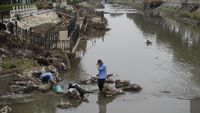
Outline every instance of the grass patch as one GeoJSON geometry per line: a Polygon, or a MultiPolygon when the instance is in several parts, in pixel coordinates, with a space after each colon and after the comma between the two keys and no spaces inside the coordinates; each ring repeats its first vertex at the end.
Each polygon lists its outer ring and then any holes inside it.
{"type": "Polygon", "coordinates": [[[9,10],[13,9],[12,8],[12,5],[6,4],[8,5],[0,5],[0,11],[9,10]]]}
{"type": "Polygon", "coordinates": [[[162,6],[157,9],[157,10],[161,12],[163,12],[169,14],[175,14],[177,12],[177,8],[169,7],[162,7],[162,6]]]}
{"type": "Polygon", "coordinates": [[[83,0],[67,0],[67,3],[70,5],[74,5],[78,3],[85,1],[83,0]]]}
{"type": "Polygon", "coordinates": [[[13,6],[17,6],[21,4],[11,4],[13,5],[9,4],[2,4],[4,5],[0,5],[0,11],[4,11],[11,10],[13,6]]]}
{"type": "Polygon", "coordinates": [[[3,67],[3,72],[11,72],[9,71],[14,72],[12,71],[16,72],[19,72],[23,70],[31,69],[31,68],[39,66],[35,60],[31,59],[4,59],[1,64],[2,69],[3,67]]]}
{"type": "Polygon", "coordinates": [[[181,17],[185,17],[195,19],[200,20],[200,12],[193,12],[191,13],[187,11],[183,11],[185,12],[181,12],[180,15],[181,17]]]}
{"type": "Polygon", "coordinates": [[[136,9],[142,10],[143,8],[143,4],[139,3],[134,3],[134,2],[130,4],[131,6],[132,7],[136,9]]]}
{"type": "Polygon", "coordinates": [[[133,8],[141,10],[143,9],[143,4],[141,3],[137,3],[132,0],[109,0],[108,3],[113,4],[115,3],[125,5],[131,6],[133,8]]]}

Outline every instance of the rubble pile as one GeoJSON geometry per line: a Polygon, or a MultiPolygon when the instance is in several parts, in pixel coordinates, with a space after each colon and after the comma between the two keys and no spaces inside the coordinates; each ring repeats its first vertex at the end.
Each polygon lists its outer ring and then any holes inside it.
{"type": "MultiPolygon", "coordinates": [[[[124,94],[126,92],[136,92],[141,90],[142,88],[141,86],[135,83],[130,83],[130,81],[126,80],[122,80],[118,79],[114,80],[113,78],[113,74],[109,74],[109,76],[108,74],[105,82],[106,84],[101,94],[106,97],[112,97],[120,94],[124,94]],[[116,87],[111,87],[107,86],[110,84],[111,86],[114,82],[114,86],[116,87]]],[[[91,76],[89,79],[85,80],[79,81],[79,84],[86,85],[93,84],[97,84],[98,80],[98,78],[96,77],[91,76]]]]}
{"type": "Polygon", "coordinates": [[[39,78],[39,75],[38,74],[43,72],[54,71],[56,75],[57,73],[58,75],[58,73],[57,69],[53,66],[51,64],[51,66],[36,68],[35,68],[30,71],[25,72],[21,74],[18,74],[14,80],[10,83],[9,90],[9,91],[5,93],[10,95],[23,94],[29,94],[39,92],[46,92],[50,90],[51,88],[51,84],[49,83],[44,84],[39,78]]]}
{"type": "Polygon", "coordinates": [[[97,17],[99,16],[93,17],[88,17],[88,16],[84,18],[82,28],[81,30],[84,34],[84,32],[97,31],[105,31],[109,30],[111,29],[107,28],[107,21],[103,16],[103,20],[102,17],[97,17]]]}
{"type": "Polygon", "coordinates": [[[0,113],[11,113],[12,109],[12,108],[8,106],[4,106],[4,107],[0,109],[0,113]]]}
{"type": "Polygon", "coordinates": [[[43,53],[45,54],[42,54],[39,56],[35,58],[40,65],[45,65],[43,66],[49,65],[53,65],[60,71],[65,71],[71,69],[71,67],[69,59],[67,53],[61,50],[59,51],[60,50],[55,50],[53,51],[47,51],[43,53]]]}
{"type": "Polygon", "coordinates": [[[67,108],[72,107],[72,104],[69,102],[62,102],[58,104],[57,103],[57,107],[64,109],[69,109],[67,108]]]}
{"type": "Polygon", "coordinates": [[[75,89],[76,90],[74,90],[71,92],[66,94],[69,98],[73,99],[77,99],[80,100],[81,99],[79,91],[75,89]]]}
{"type": "Polygon", "coordinates": [[[119,80],[115,80],[115,87],[118,88],[126,87],[130,85],[130,82],[126,80],[121,80],[117,79],[119,80]]]}
{"type": "Polygon", "coordinates": [[[52,10],[43,10],[45,11],[40,11],[37,13],[25,18],[22,18],[22,19],[18,21],[18,26],[21,28],[25,29],[29,29],[30,27],[34,27],[42,24],[49,23],[58,23],[60,21],[56,13],[57,12],[55,12],[52,10]]]}
{"type": "Polygon", "coordinates": [[[121,94],[125,94],[124,93],[121,89],[115,89],[111,87],[107,86],[106,85],[103,89],[101,94],[106,97],[111,97],[116,96],[121,94]]]}
{"type": "Polygon", "coordinates": [[[10,92],[16,94],[23,94],[32,92],[33,90],[37,90],[38,88],[36,84],[31,80],[30,79],[29,77],[23,77],[20,75],[18,75],[18,76],[15,80],[11,82],[9,89],[10,92]]]}
{"type": "Polygon", "coordinates": [[[62,108],[60,109],[65,109],[77,107],[81,104],[83,103],[81,102],[85,102],[84,101],[76,99],[70,99],[66,101],[62,101],[56,105],[58,106],[56,107],[62,108]]]}
{"type": "Polygon", "coordinates": [[[85,85],[89,84],[93,84],[97,83],[98,79],[97,77],[90,77],[89,79],[85,80],[78,81],[80,82],[78,83],[83,85],[84,83],[85,85]]]}
{"type": "MultiPolygon", "coordinates": [[[[90,76],[90,78],[86,80],[82,80],[77,83],[84,85],[92,84],[96,84],[98,82],[98,78],[96,77],[90,76]]],[[[105,81],[107,83],[114,83],[113,77],[112,79],[113,74],[108,74],[105,81]]]]}
{"type": "Polygon", "coordinates": [[[122,89],[122,91],[128,92],[126,91],[131,92],[140,91],[142,89],[140,85],[136,84],[137,83],[131,84],[130,82],[126,80],[115,80],[115,87],[118,88],[122,89]]]}

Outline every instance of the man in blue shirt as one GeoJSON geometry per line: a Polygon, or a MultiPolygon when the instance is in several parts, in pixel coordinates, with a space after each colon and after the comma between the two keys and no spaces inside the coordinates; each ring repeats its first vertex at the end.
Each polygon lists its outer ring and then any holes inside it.
{"type": "Polygon", "coordinates": [[[106,65],[104,64],[103,64],[102,60],[99,59],[97,62],[97,68],[99,72],[97,75],[98,79],[98,86],[101,94],[103,87],[104,89],[104,85],[107,73],[106,69],[106,65]]]}
{"type": "Polygon", "coordinates": [[[48,83],[49,82],[53,84],[56,84],[56,82],[53,77],[55,73],[53,72],[44,72],[46,73],[42,73],[40,76],[40,80],[41,78],[42,82],[48,83]]]}

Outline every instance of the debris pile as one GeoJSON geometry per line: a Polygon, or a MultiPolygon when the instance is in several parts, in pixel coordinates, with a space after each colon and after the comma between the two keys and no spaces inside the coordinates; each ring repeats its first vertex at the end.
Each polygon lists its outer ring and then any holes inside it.
{"type": "Polygon", "coordinates": [[[81,103],[85,101],[74,99],[70,99],[67,101],[63,101],[65,102],[61,101],[61,102],[57,104],[57,108],[58,107],[62,109],[66,109],[70,108],[77,107],[81,104],[83,104],[81,103]]]}
{"type": "Polygon", "coordinates": [[[72,107],[72,104],[69,102],[62,102],[58,104],[57,103],[57,107],[64,109],[69,109],[67,108],[72,107]]]}
{"type": "Polygon", "coordinates": [[[55,66],[59,71],[65,71],[71,69],[71,67],[68,55],[67,54],[67,53],[62,50],[58,51],[60,50],[55,50],[51,51],[47,51],[43,53],[45,54],[42,54],[39,56],[35,58],[40,65],[45,65],[43,66],[51,65],[55,66]]]}
{"type": "Polygon", "coordinates": [[[49,83],[43,83],[40,78],[39,80],[39,76],[42,72],[46,72],[53,71],[56,73],[54,74],[59,74],[58,73],[57,69],[53,66],[52,65],[50,66],[46,66],[38,68],[34,68],[33,70],[25,72],[22,74],[17,74],[16,77],[10,84],[8,92],[5,93],[10,95],[23,94],[29,94],[39,92],[46,92],[50,90],[51,88],[51,84],[49,83]]]}
{"type": "Polygon", "coordinates": [[[124,93],[121,89],[115,89],[111,87],[107,86],[106,85],[103,89],[101,94],[106,97],[111,97],[116,96],[121,94],[125,94],[124,93]]]}
{"type": "Polygon", "coordinates": [[[129,81],[125,80],[115,80],[115,87],[118,88],[119,88],[123,91],[127,92],[131,92],[140,91],[142,89],[141,86],[135,83],[131,84],[129,81]]]}
{"type": "Polygon", "coordinates": [[[131,92],[140,91],[142,89],[141,86],[135,83],[133,84],[132,84],[126,87],[120,88],[124,91],[127,92],[131,92]]]}
{"type": "MultiPolygon", "coordinates": [[[[96,84],[98,82],[98,78],[96,77],[90,76],[90,78],[86,80],[83,80],[79,81],[79,84],[85,85],[90,84],[96,84]]],[[[114,83],[113,77],[112,79],[113,74],[108,74],[105,81],[107,83],[114,83]]]]}
{"type": "Polygon", "coordinates": [[[88,33],[86,32],[97,31],[107,31],[111,29],[107,28],[107,20],[103,17],[88,17],[88,16],[84,18],[82,28],[81,30],[84,34],[85,32],[88,33]]]}
{"type": "Polygon", "coordinates": [[[8,106],[4,106],[4,107],[0,109],[0,113],[11,113],[12,109],[12,108],[8,106]]]}
{"type": "Polygon", "coordinates": [[[89,84],[93,84],[97,83],[98,79],[97,77],[90,77],[89,79],[85,80],[83,80],[79,81],[79,84],[85,84],[85,85],[89,84]]]}
{"type": "Polygon", "coordinates": [[[121,80],[117,79],[119,80],[115,80],[115,87],[118,88],[126,87],[130,85],[130,82],[126,80],[121,80]]]}
{"type": "Polygon", "coordinates": [[[68,97],[72,99],[76,99],[80,100],[81,98],[79,91],[75,88],[70,88],[70,89],[67,94],[68,97]]]}

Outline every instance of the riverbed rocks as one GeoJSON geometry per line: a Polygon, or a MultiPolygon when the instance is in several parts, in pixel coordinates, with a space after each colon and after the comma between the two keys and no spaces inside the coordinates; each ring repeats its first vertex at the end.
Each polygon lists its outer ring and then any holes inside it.
{"type": "Polygon", "coordinates": [[[8,106],[4,106],[4,107],[0,109],[0,113],[11,113],[12,109],[12,108],[7,105],[8,106]]]}

